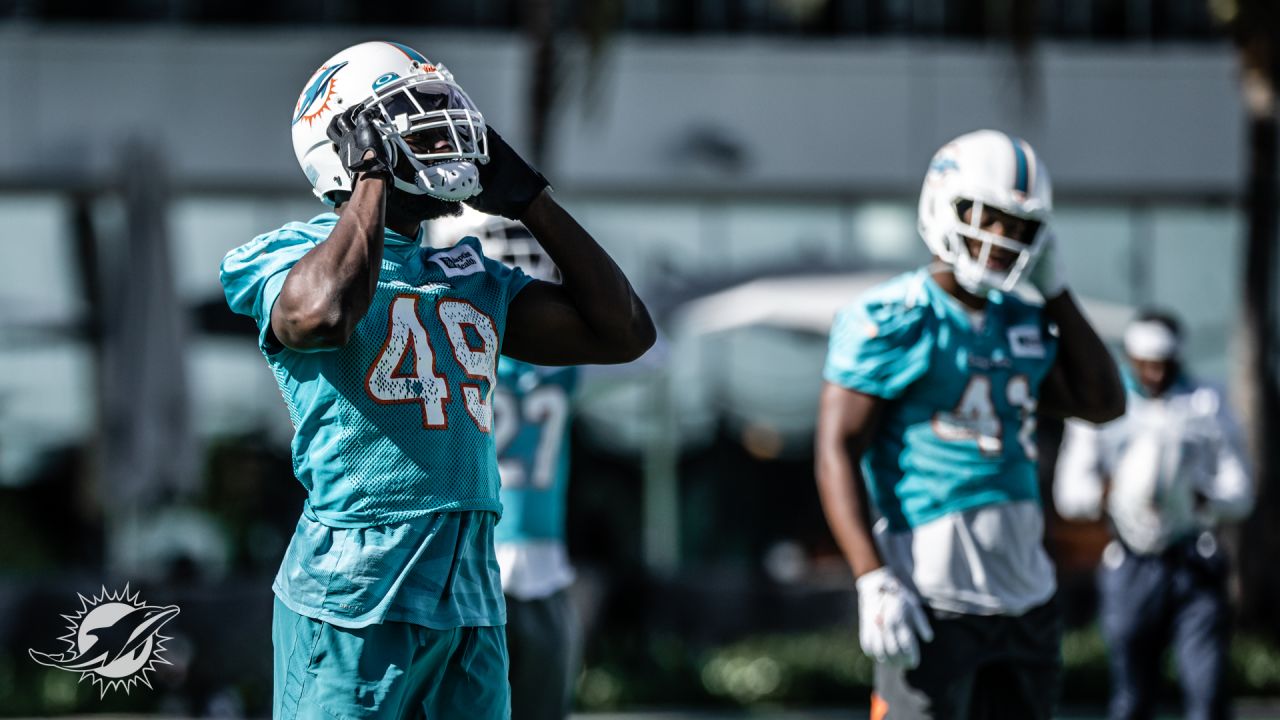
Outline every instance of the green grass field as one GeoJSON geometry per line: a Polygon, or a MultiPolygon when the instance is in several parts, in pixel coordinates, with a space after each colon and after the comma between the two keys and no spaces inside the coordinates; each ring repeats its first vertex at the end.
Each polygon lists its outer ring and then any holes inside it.
{"type": "MultiPolygon", "coordinates": [[[[582,713],[571,715],[572,720],[861,720],[869,715],[866,708],[856,708],[851,711],[846,709],[800,710],[776,710],[760,709],[752,712],[657,710],[637,712],[605,713],[582,713]]],[[[1280,720],[1280,704],[1265,704],[1243,703],[1237,709],[1236,717],[1240,720],[1280,720]]],[[[70,719],[91,720],[180,720],[156,715],[82,715],[78,716],[64,716],[70,719]]],[[[1106,720],[1103,714],[1065,712],[1057,717],[1061,720],[1106,720]]],[[[1158,716],[1157,720],[1180,720],[1177,715],[1168,714],[1158,716]]]]}

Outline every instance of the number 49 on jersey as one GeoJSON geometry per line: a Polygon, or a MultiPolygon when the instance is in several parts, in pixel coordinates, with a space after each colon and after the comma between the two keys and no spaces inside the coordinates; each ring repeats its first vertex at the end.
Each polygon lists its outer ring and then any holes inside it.
{"type": "MultiPolygon", "coordinates": [[[[418,312],[419,295],[401,294],[390,304],[387,339],[367,373],[365,387],[370,397],[380,404],[421,403],[424,429],[444,429],[449,426],[445,404],[452,396],[446,376],[440,372],[429,334],[418,312]]],[[[494,321],[469,302],[446,298],[439,302],[436,309],[455,362],[467,380],[458,384],[468,413],[481,432],[490,432],[492,425],[492,408],[489,397],[495,384],[496,361],[499,346],[497,330],[494,321]]]]}

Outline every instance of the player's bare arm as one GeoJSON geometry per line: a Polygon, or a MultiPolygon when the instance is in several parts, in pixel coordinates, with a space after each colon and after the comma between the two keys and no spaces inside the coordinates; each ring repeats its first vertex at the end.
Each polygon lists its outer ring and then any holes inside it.
{"type": "Polygon", "coordinates": [[[515,359],[543,365],[594,364],[628,362],[641,356],[653,343],[657,334],[647,310],[620,269],[592,237],[548,192],[548,182],[522,159],[491,126],[487,130],[489,162],[481,168],[482,193],[465,201],[477,210],[523,222],[562,273],[560,285],[535,280],[511,301],[502,353],[515,359]]]}
{"type": "Polygon", "coordinates": [[[859,577],[884,565],[872,537],[867,491],[860,467],[861,457],[874,435],[883,400],[873,396],[847,389],[825,382],[821,393],[816,435],[816,473],[821,503],[828,523],[855,577],[859,577]]]}
{"type": "Polygon", "coordinates": [[[353,189],[349,200],[338,207],[339,220],[328,238],[300,259],[289,273],[271,312],[271,331],[283,346],[297,350],[313,350],[339,347],[345,344],[356,326],[368,310],[375,291],[382,257],[387,193],[390,183],[388,150],[364,114],[348,113],[335,119],[328,132],[338,146],[340,156],[353,172],[353,189]]]}
{"type": "Polygon", "coordinates": [[[1045,315],[1058,326],[1060,335],[1059,351],[1054,365],[1041,387],[1040,412],[1059,417],[1076,417],[1095,423],[1107,422],[1123,415],[1125,407],[1125,390],[1118,371],[1105,344],[1081,312],[1070,292],[1063,291],[1045,302],[1045,315]]]}
{"type": "Polygon", "coordinates": [[[503,353],[521,360],[546,365],[625,362],[640,357],[653,343],[656,336],[655,328],[646,308],[621,270],[592,237],[548,192],[543,191],[521,219],[561,270],[562,283],[534,282],[517,296],[511,306],[503,353]]]}

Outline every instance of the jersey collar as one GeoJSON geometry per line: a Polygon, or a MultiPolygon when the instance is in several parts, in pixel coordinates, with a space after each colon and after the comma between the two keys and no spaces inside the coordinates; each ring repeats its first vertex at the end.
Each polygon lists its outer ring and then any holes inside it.
{"type": "MultiPolygon", "coordinates": [[[[384,262],[389,261],[396,264],[403,264],[411,257],[413,253],[421,244],[424,231],[420,225],[416,236],[412,238],[403,235],[389,228],[384,229],[384,262]]],[[[331,231],[338,221],[339,217],[336,213],[329,212],[318,215],[310,220],[308,224],[326,227],[331,231]]]]}
{"type": "Polygon", "coordinates": [[[983,335],[993,330],[997,323],[1003,324],[999,312],[1003,305],[1003,294],[998,291],[989,291],[987,305],[982,312],[984,316],[984,321],[981,329],[975,328],[968,309],[956,298],[942,288],[932,276],[927,266],[918,270],[923,276],[924,285],[935,307],[940,307],[942,312],[964,328],[968,328],[976,335],[983,335]]]}

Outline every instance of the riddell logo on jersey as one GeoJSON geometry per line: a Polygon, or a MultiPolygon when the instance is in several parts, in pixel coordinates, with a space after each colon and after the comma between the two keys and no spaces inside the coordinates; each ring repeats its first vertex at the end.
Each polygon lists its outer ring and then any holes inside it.
{"type": "Polygon", "coordinates": [[[448,251],[431,256],[431,261],[439,265],[446,275],[450,277],[464,276],[483,271],[483,265],[477,252],[468,245],[460,245],[448,251]]]}
{"type": "Polygon", "coordinates": [[[1035,326],[1017,326],[1008,329],[1008,338],[1012,354],[1016,357],[1037,358],[1045,358],[1045,349],[1039,328],[1035,326]]]}
{"type": "Polygon", "coordinates": [[[456,270],[463,270],[476,264],[474,257],[469,256],[459,260],[454,258],[446,257],[440,259],[441,264],[449,268],[456,270]]]}

